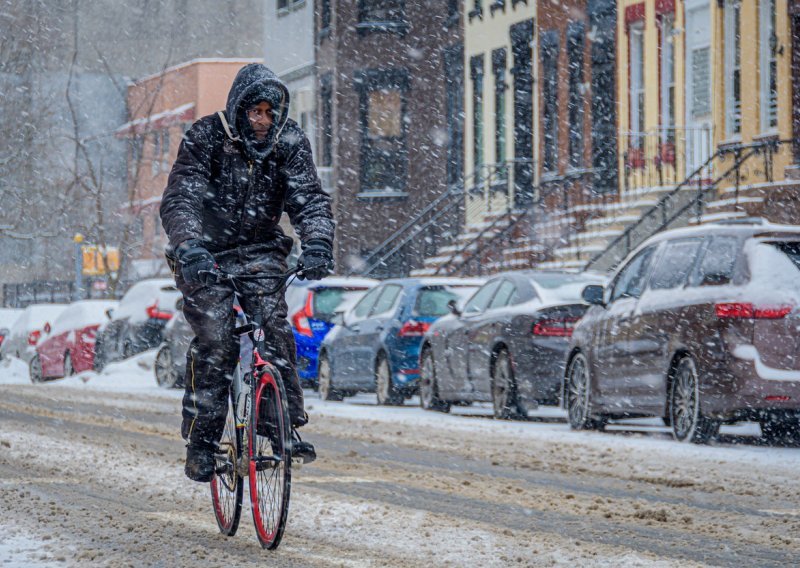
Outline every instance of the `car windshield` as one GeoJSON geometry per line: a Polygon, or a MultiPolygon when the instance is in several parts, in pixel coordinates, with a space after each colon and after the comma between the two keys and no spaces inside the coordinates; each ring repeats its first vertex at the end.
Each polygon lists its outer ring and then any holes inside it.
{"type": "Polygon", "coordinates": [[[328,319],[332,317],[339,307],[346,303],[350,305],[362,297],[367,290],[366,288],[358,289],[335,287],[317,289],[314,291],[313,308],[314,317],[318,319],[328,319]]]}
{"type": "Polygon", "coordinates": [[[478,286],[432,286],[421,289],[418,295],[414,311],[415,315],[430,317],[439,317],[449,313],[448,303],[453,300],[460,304],[474,293],[478,286]]]}

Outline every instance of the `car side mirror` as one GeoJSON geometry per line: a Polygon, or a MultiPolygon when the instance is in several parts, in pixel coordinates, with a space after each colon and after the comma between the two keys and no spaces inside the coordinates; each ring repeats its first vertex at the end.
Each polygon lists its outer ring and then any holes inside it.
{"type": "Polygon", "coordinates": [[[604,287],[599,285],[587,285],[582,292],[582,298],[587,304],[594,305],[605,306],[604,297],[604,287]]]}
{"type": "Polygon", "coordinates": [[[105,314],[108,319],[111,320],[113,316],[113,312],[114,312],[113,308],[109,308],[105,310],[105,314]]]}
{"type": "Polygon", "coordinates": [[[48,321],[44,326],[43,329],[44,333],[46,334],[50,334],[52,328],[48,321]]]}
{"type": "Polygon", "coordinates": [[[183,311],[184,303],[184,299],[185,298],[181,297],[176,300],[175,306],[175,310],[178,312],[182,312],[183,311]]]}
{"type": "Polygon", "coordinates": [[[454,315],[458,317],[462,314],[462,312],[458,307],[458,305],[455,299],[452,299],[448,301],[447,306],[450,312],[454,315]]]}

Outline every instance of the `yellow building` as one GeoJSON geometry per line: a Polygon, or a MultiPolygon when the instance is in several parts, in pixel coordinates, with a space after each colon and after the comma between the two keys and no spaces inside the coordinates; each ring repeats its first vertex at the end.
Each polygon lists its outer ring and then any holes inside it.
{"type": "Polygon", "coordinates": [[[670,0],[623,0],[618,3],[617,23],[618,39],[617,96],[619,103],[619,161],[621,194],[638,193],[652,189],[674,186],[706,161],[713,152],[712,80],[712,47],[711,2],[707,0],[687,0],[681,3],[670,0]]]}
{"type": "Polygon", "coordinates": [[[504,211],[533,190],[535,172],[533,166],[535,121],[534,20],[536,13],[536,1],[508,0],[502,3],[485,0],[464,0],[465,101],[465,155],[464,178],[468,196],[466,206],[468,225],[483,221],[484,214],[496,211],[504,211]]]}
{"type": "MultiPolygon", "coordinates": [[[[772,146],[770,142],[787,141],[792,138],[792,43],[790,8],[786,0],[722,0],[712,4],[714,31],[714,99],[715,145],[721,150],[743,146],[738,155],[754,152],[735,176],[733,171],[720,184],[718,200],[709,204],[706,220],[732,216],[761,215],[777,221],[800,222],[793,212],[795,207],[787,207],[797,201],[798,185],[786,180],[787,167],[793,162],[791,143],[772,146]],[[751,145],[763,145],[756,150],[748,149],[751,145]]],[[[732,152],[715,164],[717,175],[722,175],[733,167],[736,155],[732,152]]]]}

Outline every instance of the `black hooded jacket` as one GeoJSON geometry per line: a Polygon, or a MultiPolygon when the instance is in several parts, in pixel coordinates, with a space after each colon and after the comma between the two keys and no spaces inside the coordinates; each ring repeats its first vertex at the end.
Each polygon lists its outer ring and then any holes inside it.
{"type": "Polygon", "coordinates": [[[170,174],[160,207],[161,220],[173,249],[188,239],[201,239],[208,250],[213,253],[251,245],[266,245],[288,253],[292,243],[278,225],[282,212],[286,211],[302,242],[313,238],[333,242],[334,227],[329,196],[322,189],[313,161],[309,141],[300,127],[288,118],[289,92],[274,73],[261,64],[250,64],[240,70],[229,92],[226,111],[201,118],[186,132],[170,174]],[[277,88],[283,101],[274,110],[273,124],[264,142],[256,141],[242,105],[263,93],[275,94],[277,88]]]}

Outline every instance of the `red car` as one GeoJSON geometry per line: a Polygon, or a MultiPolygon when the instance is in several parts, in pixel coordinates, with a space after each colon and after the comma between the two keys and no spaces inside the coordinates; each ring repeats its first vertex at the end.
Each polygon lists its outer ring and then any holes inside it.
{"type": "Polygon", "coordinates": [[[87,370],[92,370],[94,361],[96,333],[100,323],[107,319],[106,311],[117,307],[117,302],[108,300],[87,300],[72,303],[62,312],[49,329],[45,328],[45,333],[36,347],[36,355],[30,365],[32,382],[37,382],[45,379],[64,377],[87,370]]]}

